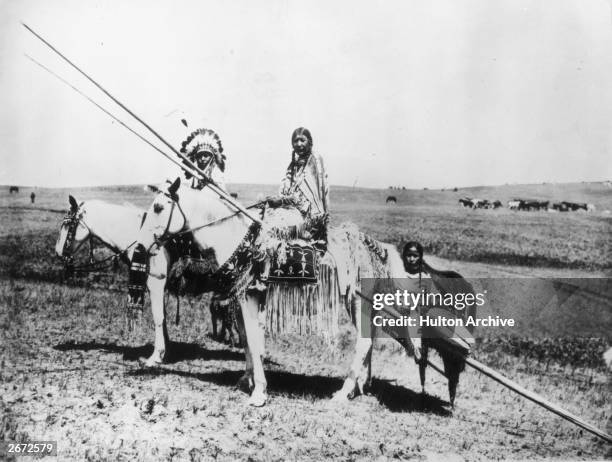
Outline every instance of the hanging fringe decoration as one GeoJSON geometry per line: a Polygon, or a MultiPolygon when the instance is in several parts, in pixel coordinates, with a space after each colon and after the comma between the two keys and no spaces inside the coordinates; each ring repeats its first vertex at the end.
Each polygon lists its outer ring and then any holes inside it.
{"type": "Polygon", "coordinates": [[[266,301],[266,325],[268,333],[273,336],[283,333],[296,333],[302,335],[320,335],[331,345],[339,332],[340,313],[343,306],[337,281],[336,266],[329,262],[322,262],[319,271],[319,283],[312,284],[269,283],[266,301]]]}

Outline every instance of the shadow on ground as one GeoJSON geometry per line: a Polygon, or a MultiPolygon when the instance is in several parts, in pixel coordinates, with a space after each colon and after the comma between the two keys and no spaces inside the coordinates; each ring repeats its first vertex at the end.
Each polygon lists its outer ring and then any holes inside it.
{"type": "MultiPolygon", "coordinates": [[[[165,363],[172,364],[182,361],[199,359],[212,361],[216,360],[223,361],[244,361],[244,357],[243,353],[237,351],[208,349],[196,344],[180,342],[170,342],[168,346],[168,351],[165,363]]],[[[87,342],[82,343],[70,342],[66,342],[54,346],[54,349],[61,351],[85,351],[98,350],[113,353],[122,354],[125,361],[136,361],[143,358],[149,357],[153,352],[153,345],[149,344],[137,347],[124,345],[119,345],[115,343],[87,342]]]]}
{"type": "MultiPolygon", "coordinates": [[[[281,394],[296,398],[309,398],[321,400],[330,399],[334,393],[342,387],[343,379],[335,377],[316,375],[306,375],[280,371],[267,371],[268,391],[272,394],[281,394]]],[[[448,403],[436,397],[421,394],[405,388],[385,381],[374,379],[372,385],[370,393],[378,399],[379,403],[393,412],[408,412],[431,413],[443,416],[449,416],[453,413],[447,409],[448,403]]],[[[222,386],[235,388],[244,371],[232,371],[228,370],[216,372],[198,373],[160,367],[158,368],[145,368],[128,372],[128,375],[137,376],[154,376],[173,375],[190,378],[222,386]]]]}
{"type": "Polygon", "coordinates": [[[408,412],[431,413],[442,416],[449,416],[453,413],[448,409],[449,403],[437,397],[426,394],[419,393],[401,386],[393,384],[387,381],[377,379],[373,379],[370,393],[378,399],[379,403],[393,412],[408,412]]]}

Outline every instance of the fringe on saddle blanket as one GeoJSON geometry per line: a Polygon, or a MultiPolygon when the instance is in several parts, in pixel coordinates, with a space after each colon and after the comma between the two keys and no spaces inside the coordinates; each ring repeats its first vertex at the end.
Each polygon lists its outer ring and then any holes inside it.
{"type": "MultiPolygon", "coordinates": [[[[386,277],[390,276],[386,262],[387,253],[381,244],[359,231],[356,225],[348,222],[338,227],[329,229],[329,250],[319,262],[319,279],[317,284],[269,283],[265,306],[266,314],[266,327],[269,334],[273,336],[280,333],[315,334],[322,336],[329,345],[334,343],[340,330],[341,314],[347,302],[345,295],[349,289],[359,289],[361,277],[386,277]]],[[[349,311],[352,318],[361,314],[349,311]]]]}
{"type": "Polygon", "coordinates": [[[339,332],[340,315],[344,304],[340,298],[340,294],[335,266],[332,261],[320,262],[318,284],[303,284],[276,282],[269,283],[267,292],[265,308],[266,316],[266,329],[271,336],[283,333],[295,333],[303,335],[317,334],[322,336],[327,343],[333,343],[339,332]]]}

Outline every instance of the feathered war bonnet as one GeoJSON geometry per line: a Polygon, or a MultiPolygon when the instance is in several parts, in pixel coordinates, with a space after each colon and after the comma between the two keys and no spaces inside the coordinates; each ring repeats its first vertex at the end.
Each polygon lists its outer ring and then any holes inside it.
{"type": "Polygon", "coordinates": [[[209,153],[213,156],[220,171],[223,172],[225,168],[225,161],[226,157],[223,153],[223,149],[220,137],[213,129],[202,128],[196,130],[189,135],[186,140],[182,142],[181,153],[186,154],[191,161],[196,163],[202,158],[204,153],[209,153]]]}

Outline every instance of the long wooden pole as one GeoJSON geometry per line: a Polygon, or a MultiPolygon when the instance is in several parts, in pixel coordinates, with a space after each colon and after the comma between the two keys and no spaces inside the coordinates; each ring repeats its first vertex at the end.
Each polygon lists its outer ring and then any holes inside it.
{"type": "MultiPolygon", "coordinates": [[[[455,354],[457,358],[463,360],[473,368],[496,381],[506,387],[531,401],[539,405],[572,423],[603,439],[609,443],[612,443],[612,436],[585,421],[566,410],[550,402],[534,392],[528,390],[512,380],[504,376],[491,368],[476,360],[449,349],[448,351],[455,354]]],[[[384,307],[384,310],[390,314],[397,317],[401,316],[399,312],[389,307],[384,307]]],[[[359,291],[355,291],[358,295],[373,305],[373,301],[370,298],[364,295],[359,291]]],[[[428,360],[428,364],[438,371],[442,373],[437,367],[428,360]]]]}
{"type": "Polygon", "coordinates": [[[150,126],[111,94],[86,73],[77,66],[52,45],[22,21],[22,25],[31,33],[77,71],[93,84],[114,102],[148,130],[191,168],[198,173],[206,185],[217,194],[250,219],[255,222],[261,224],[261,220],[255,217],[221,188],[188,158],[177,150],[150,126]]]}
{"type": "Polygon", "coordinates": [[[496,371],[480,362],[472,358],[466,357],[464,359],[467,364],[487,376],[531,401],[539,405],[578,426],[603,439],[609,443],[612,443],[612,436],[585,421],[566,410],[550,402],[537,394],[526,389],[512,380],[502,375],[496,371]]]}
{"type": "Polygon", "coordinates": [[[194,176],[197,176],[195,172],[173,158],[157,146],[152,143],[117,117],[79,89],[57,74],[30,56],[26,54],[24,55],[34,63],[52,75],[72,89],[110,117],[118,123],[151,147],[156,150],[165,157],[184,171],[194,176]]]}

